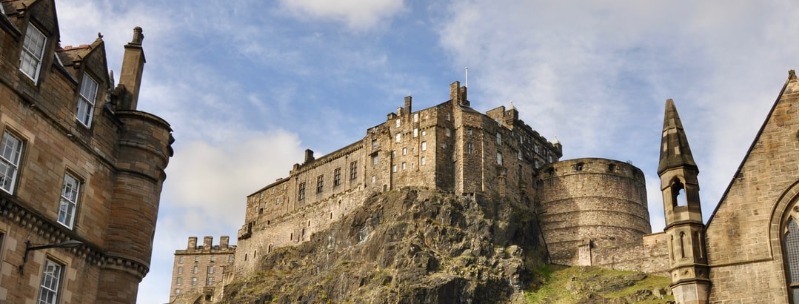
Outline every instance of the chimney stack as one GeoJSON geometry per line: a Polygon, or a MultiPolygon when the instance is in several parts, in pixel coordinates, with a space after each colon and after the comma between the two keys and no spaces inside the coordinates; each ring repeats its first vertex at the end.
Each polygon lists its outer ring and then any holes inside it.
{"type": "Polygon", "coordinates": [[[304,164],[307,164],[315,160],[314,156],[313,155],[314,152],[310,149],[306,149],[305,152],[304,164]]]}
{"type": "Polygon", "coordinates": [[[188,245],[187,249],[189,250],[193,250],[196,249],[197,241],[197,237],[193,236],[188,238],[188,245]]]}
{"type": "Polygon", "coordinates": [[[404,99],[404,103],[405,111],[407,114],[411,114],[412,112],[412,96],[406,96],[404,99]]]}
{"type": "Polygon", "coordinates": [[[119,105],[119,108],[125,110],[135,110],[137,105],[144,65],[146,62],[142,45],[142,41],[144,38],[141,27],[135,27],[132,41],[125,45],[125,49],[120,76],[119,84],[124,86],[130,95],[130,98],[119,105]]]}
{"type": "Polygon", "coordinates": [[[227,249],[229,246],[229,236],[221,236],[220,239],[220,248],[223,249],[227,249]]]}

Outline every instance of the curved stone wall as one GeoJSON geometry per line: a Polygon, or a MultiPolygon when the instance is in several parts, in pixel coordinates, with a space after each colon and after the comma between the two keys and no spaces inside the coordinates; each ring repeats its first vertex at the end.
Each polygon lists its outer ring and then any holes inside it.
{"type": "Polygon", "coordinates": [[[641,170],[630,164],[613,160],[593,158],[584,158],[556,162],[543,167],[539,176],[538,199],[540,206],[542,228],[552,263],[570,265],[591,265],[592,253],[605,249],[640,245],[644,235],[651,233],[646,196],[645,179],[641,170]]]}

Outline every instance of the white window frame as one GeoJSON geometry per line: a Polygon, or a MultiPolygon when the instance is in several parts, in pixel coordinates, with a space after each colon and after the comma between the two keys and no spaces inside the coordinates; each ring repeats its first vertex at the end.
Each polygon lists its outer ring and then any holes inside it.
{"type": "Polygon", "coordinates": [[[407,155],[407,147],[403,147],[402,150],[402,154],[403,156],[407,155]]]}
{"type": "Polygon", "coordinates": [[[98,82],[86,73],[84,73],[83,78],[78,96],[76,108],[76,118],[82,125],[90,128],[94,113],[94,108],[99,86],[98,82]]]}
{"type": "Polygon", "coordinates": [[[22,139],[6,131],[3,136],[2,142],[0,142],[0,188],[9,194],[13,194],[19,170],[19,166],[22,153],[24,146],[22,139]]]}
{"type": "Polygon", "coordinates": [[[406,162],[402,162],[401,165],[402,171],[405,171],[407,169],[406,162]]]}
{"type": "Polygon", "coordinates": [[[20,57],[20,65],[19,69],[34,82],[37,82],[39,77],[44,56],[44,52],[47,42],[47,37],[37,28],[32,23],[28,23],[26,32],[20,57]],[[40,41],[33,40],[38,37],[40,41]]]}
{"type": "Polygon", "coordinates": [[[502,154],[498,152],[497,155],[497,165],[503,165],[503,158],[502,154]]]}
{"type": "Polygon", "coordinates": [[[57,221],[66,227],[72,229],[74,225],[78,202],[81,183],[80,180],[68,173],[65,173],[59,206],[57,221]]]}
{"type": "Polygon", "coordinates": [[[395,127],[397,128],[401,127],[401,121],[400,119],[396,119],[395,123],[395,127]]]}
{"type": "Polygon", "coordinates": [[[420,163],[422,166],[426,165],[426,159],[423,155],[420,159],[420,163]]]}
{"type": "Polygon", "coordinates": [[[427,145],[426,141],[423,141],[421,144],[421,149],[422,151],[426,151],[427,149],[427,145]]]}
{"type": "Polygon", "coordinates": [[[400,143],[402,140],[402,133],[397,133],[395,136],[395,141],[396,143],[400,143]]]}
{"type": "Polygon", "coordinates": [[[59,297],[59,293],[62,277],[63,279],[63,273],[64,265],[58,263],[47,258],[42,273],[42,279],[39,288],[38,304],[54,304],[58,303],[59,297]]]}

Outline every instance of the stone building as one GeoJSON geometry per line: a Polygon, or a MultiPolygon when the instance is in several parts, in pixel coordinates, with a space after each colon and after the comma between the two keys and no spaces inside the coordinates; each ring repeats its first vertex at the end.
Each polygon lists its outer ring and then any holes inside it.
{"type": "Polygon", "coordinates": [[[669,257],[673,292],[678,303],[799,303],[799,216],[799,130],[799,81],[793,69],[756,137],[707,223],[703,223],[699,196],[698,165],[694,162],[685,132],[675,106],[671,100],[667,100],[659,168],[666,220],[665,233],[668,237],[669,257]]]}
{"type": "Polygon", "coordinates": [[[0,0],[0,148],[0,303],[135,303],[139,283],[149,270],[153,237],[165,168],[172,154],[170,125],[158,116],[136,110],[145,58],[142,44],[143,34],[140,28],[134,29],[132,41],[124,46],[124,59],[119,83],[116,87],[107,67],[106,51],[102,35],[89,44],[73,47],[62,47],[59,43],[59,31],[54,0],[0,0]]]}
{"type": "Polygon", "coordinates": [[[220,236],[220,245],[213,245],[213,237],[209,236],[204,237],[202,245],[197,245],[197,237],[191,236],[188,240],[188,247],[184,250],[176,250],[174,258],[170,296],[170,303],[212,303],[218,299],[222,291],[222,284],[225,276],[231,273],[234,260],[236,245],[229,245],[229,236],[220,236]]]}
{"type": "Polygon", "coordinates": [[[561,144],[549,142],[521,120],[516,109],[496,108],[484,114],[472,109],[467,98],[467,89],[456,82],[450,86],[450,100],[429,108],[413,111],[411,97],[406,97],[403,106],[388,114],[385,122],[368,129],[362,139],[318,159],[307,149],[303,164],[295,164],[288,177],[280,179],[247,197],[246,224],[239,230],[236,254],[236,275],[245,274],[254,270],[258,256],[269,253],[274,248],[294,245],[308,240],[313,233],[324,229],[358,205],[373,193],[405,187],[422,187],[435,188],[465,196],[492,195],[532,204],[535,198],[534,173],[545,164],[557,161],[562,155],[561,144]]]}

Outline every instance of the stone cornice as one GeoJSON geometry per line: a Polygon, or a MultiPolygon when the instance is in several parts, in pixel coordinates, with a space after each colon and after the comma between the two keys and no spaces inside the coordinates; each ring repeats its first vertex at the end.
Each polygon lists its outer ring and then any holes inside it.
{"type": "Polygon", "coordinates": [[[0,215],[8,220],[24,228],[28,231],[37,236],[46,240],[50,243],[60,243],[71,239],[81,241],[83,245],[65,250],[77,258],[86,260],[91,265],[106,268],[115,269],[127,272],[141,279],[149,272],[149,264],[120,256],[106,254],[100,247],[74,232],[39,213],[34,210],[28,208],[16,198],[5,193],[0,193],[0,215]]]}

